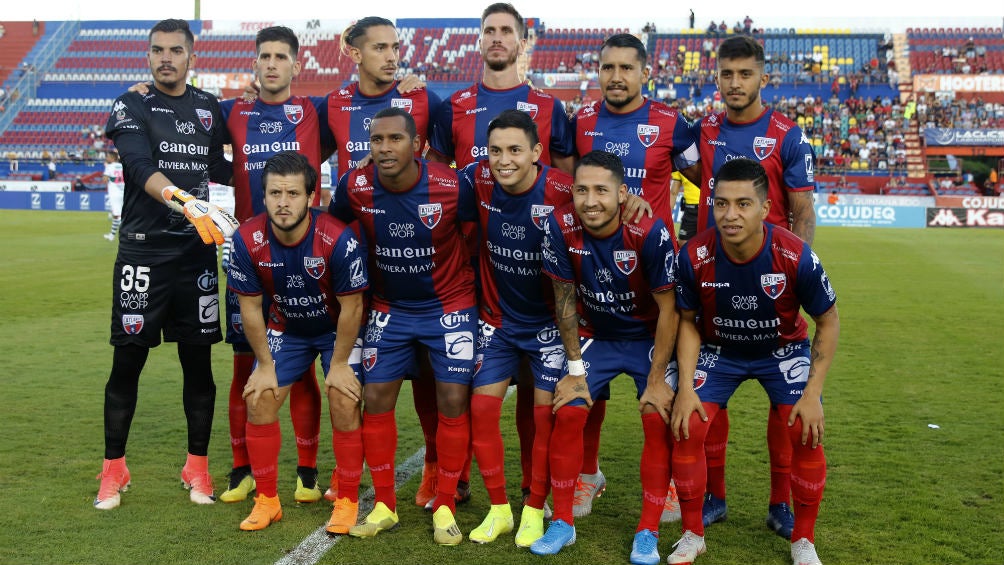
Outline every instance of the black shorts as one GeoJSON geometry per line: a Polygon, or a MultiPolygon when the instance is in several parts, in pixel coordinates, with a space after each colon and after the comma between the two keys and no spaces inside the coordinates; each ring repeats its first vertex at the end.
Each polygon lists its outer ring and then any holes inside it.
{"type": "Polygon", "coordinates": [[[215,246],[190,246],[185,254],[167,255],[152,253],[147,249],[132,250],[120,248],[113,271],[113,300],[110,343],[114,346],[130,344],[153,347],[160,344],[162,331],[164,341],[197,344],[213,344],[222,340],[219,313],[218,272],[215,246]]]}
{"type": "Polygon", "coordinates": [[[677,240],[688,240],[696,234],[698,214],[698,204],[682,204],[682,217],[678,232],[677,240]]]}

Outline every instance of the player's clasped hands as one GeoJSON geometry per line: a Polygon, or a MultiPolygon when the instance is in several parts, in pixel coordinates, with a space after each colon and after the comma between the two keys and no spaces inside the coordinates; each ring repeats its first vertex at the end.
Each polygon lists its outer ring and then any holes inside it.
{"type": "Polygon", "coordinates": [[[332,387],[333,388],[357,402],[361,401],[362,387],[352,368],[348,365],[340,365],[332,364],[325,379],[325,391],[327,395],[332,387]]]}

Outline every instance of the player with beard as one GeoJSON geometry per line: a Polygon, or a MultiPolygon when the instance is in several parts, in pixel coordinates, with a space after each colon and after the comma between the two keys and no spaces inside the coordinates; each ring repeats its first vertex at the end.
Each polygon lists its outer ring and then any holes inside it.
{"type": "MultiPolygon", "coordinates": [[[[650,203],[656,216],[672,227],[671,174],[678,169],[695,180],[699,177],[698,153],[689,131],[690,124],[675,109],[644,97],[641,92],[648,77],[646,49],[640,40],[631,34],[617,34],[608,38],[600,48],[599,83],[604,99],[582,107],[573,119],[577,151],[581,156],[593,150],[604,150],[619,155],[625,167],[624,181],[630,193],[641,197],[650,203]]],[[[593,404],[585,427],[583,469],[576,486],[574,513],[577,518],[591,513],[593,500],[606,489],[606,479],[599,467],[598,457],[601,427],[605,416],[607,394],[603,393],[593,404]]],[[[667,495],[665,516],[667,520],[678,517],[678,503],[674,492],[671,488],[667,495]]]]}
{"type": "Polygon", "coordinates": [[[258,531],[283,518],[277,490],[277,466],[282,437],[277,415],[295,380],[314,376],[305,369],[321,356],[336,450],[339,434],[359,433],[361,386],[357,376],[360,353],[353,351],[363,314],[362,292],[368,287],[364,250],[352,230],[328,214],[309,208],[319,175],[309,159],[294,151],[278,153],[267,160],[262,175],[265,212],[244,223],[234,240],[234,250],[228,274],[228,285],[238,295],[246,339],[255,353],[255,367],[241,393],[247,404],[247,450],[258,491],[251,514],[240,524],[240,530],[258,531]],[[269,296],[267,318],[262,313],[265,295],[269,296]]]}
{"type": "MultiPolygon", "coordinates": [[[[723,164],[738,157],[754,159],[762,165],[768,177],[770,206],[766,222],[789,229],[809,245],[813,243],[816,223],[813,198],[815,158],[811,144],[798,126],[784,115],[763,105],[761,91],[768,83],[763,46],[749,36],[735,36],[722,41],[717,52],[717,84],[726,106],[726,111],[706,116],[692,127],[692,135],[699,148],[701,167],[700,199],[698,204],[697,233],[713,225],[714,176],[723,164]]],[[[767,441],[770,458],[771,480],[767,525],[781,537],[790,538],[794,522],[790,506],[790,468],[791,454],[785,422],[778,415],[777,406],[772,403],[768,416],[767,441]]],[[[725,463],[729,424],[728,414],[724,406],[707,435],[708,487],[704,504],[704,521],[706,525],[725,519],[727,514],[725,478],[725,463]]]]}
{"type": "Polygon", "coordinates": [[[122,158],[126,186],[113,283],[115,300],[112,307],[111,340],[114,350],[111,373],[105,387],[104,418],[105,453],[95,508],[106,510],[120,506],[120,492],[128,488],[131,477],[125,461],[125,449],[137,401],[138,381],[150,350],[164,340],[176,343],[184,380],[183,400],[188,430],[188,455],[180,476],[194,503],[211,505],[215,500],[207,458],[216,393],[211,364],[211,345],[220,341],[216,248],[239,226],[234,217],[208,202],[210,180],[224,184],[230,180],[231,166],[223,157],[224,125],[215,97],[186,83],[186,75],[195,61],[194,37],[185,20],[170,19],[157,22],[149,32],[147,57],[154,85],[146,97],[130,91],[115,100],[105,130],[122,158]]]}

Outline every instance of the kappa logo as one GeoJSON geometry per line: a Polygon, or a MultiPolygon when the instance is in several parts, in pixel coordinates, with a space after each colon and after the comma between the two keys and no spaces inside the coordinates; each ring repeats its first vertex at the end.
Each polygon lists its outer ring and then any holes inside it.
{"type": "Polygon", "coordinates": [[[296,104],[284,104],[283,108],[285,116],[289,122],[295,125],[300,123],[304,115],[304,111],[302,105],[296,104]]]}
{"type": "Polygon", "coordinates": [[[122,317],[122,325],[126,334],[133,335],[137,335],[142,331],[144,324],[144,315],[138,314],[124,314],[122,317]]]}
{"type": "Polygon", "coordinates": [[[396,108],[400,108],[408,112],[409,114],[412,113],[413,106],[413,102],[411,99],[399,98],[393,98],[391,101],[391,107],[396,108]]]}
{"type": "Polygon", "coordinates": [[[363,348],[362,353],[362,365],[365,370],[370,371],[375,367],[378,357],[378,350],[375,348],[363,348]]]}
{"type": "Polygon", "coordinates": [[[442,203],[432,203],[430,204],[420,204],[418,207],[418,214],[421,221],[428,229],[432,229],[436,227],[440,221],[442,216],[442,203]]]}
{"type": "Polygon", "coordinates": [[[776,145],[777,139],[759,136],[754,138],[753,143],[753,151],[757,158],[762,161],[771,155],[776,145]]]}
{"type": "Polygon", "coordinates": [[[644,147],[648,148],[657,142],[660,134],[660,127],[656,125],[644,124],[637,124],[637,137],[644,147]]]}
{"type": "Polygon", "coordinates": [[[326,266],[323,257],[319,257],[305,256],[303,260],[304,268],[309,276],[317,280],[318,280],[325,274],[326,266]]]}
{"type": "Polygon", "coordinates": [[[517,104],[516,109],[527,113],[534,119],[537,117],[538,111],[538,105],[536,104],[520,101],[518,101],[517,104]]]}
{"type": "Polygon", "coordinates": [[[530,215],[534,225],[539,229],[543,230],[548,216],[550,215],[554,208],[554,206],[546,205],[538,205],[536,204],[531,207],[530,215]]]}
{"type": "Polygon", "coordinates": [[[208,110],[196,108],[196,113],[198,117],[200,122],[206,131],[211,131],[213,124],[213,114],[208,110]]]}
{"type": "Polygon", "coordinates": [[[786,276],[782,273],[770,273],[761,275],[761,286],[765,293],[772,299],[777,299],[786,288],[786,276]]]}
{"type": "Polygon", "coordinates": [[[633,250],[615,250],[614,253],[615,266],[625,275],[630,275],[635,269],[637,265],[637,252],[633,250]]]}

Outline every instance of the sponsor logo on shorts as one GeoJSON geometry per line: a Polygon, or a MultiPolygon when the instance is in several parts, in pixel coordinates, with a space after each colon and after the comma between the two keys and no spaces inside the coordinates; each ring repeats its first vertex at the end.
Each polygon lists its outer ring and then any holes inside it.
{"type": "Polygon", "coordinates": [[[552,325],[549,325],[537,332],[536,338],[540,343],[545,344],[551,343],[560,337],[560,333],[556,326],[552,325]]]}
{"type": "Polygon", "coordinates": [[[805,357],[798,357],[790,359],[786,359],[779,362],[778,368],[784,378],[786,383],[790,384],[807,382],[809,374],[810,364],[809,358],[805,357]]]}
{"type": "Polygon", "coordinates": [[[474,340],[472,332],[466,331],[459,332],[451,332],[444,334],[444,342],[447,358],[461,360],[474,360],[474,340]]]}
{"type": "Polygon", "coordinates": [[[557,370],[563,369],[565,364],[565,355],[563,346],[559,344],[554,346],[544,347],[540,348],[540,359],[546,368],[557,370]]]}
{"type": "Polygon", "coordinates": [[[493,335],[497,328],[494,326],[484,321],[479,319],[479,329],[477,349],[480,350],[486,349],[492,340],[493,335]]]}
{"type": "Polygon", "coordinates": [[[445,329],[457,329],[463,324],[470,322],[470,312],[461,312],[457,311],[455,312],[447,313],[441,316],[440,321],[441,326],[445,329]]]}
{"type": "Polygon", "coordinates": [[[199,322],[204,324],[218,322],[219,318],[219,298],[217,294],[200,296],[198,302],[198,310],[199,322]]]}
{"type": "Polygon", "coordinates": [[[217,286],[218,276],[216,272],[210,272],[207,268],[197,279],[197,285],[200,290],[204,292],[208,292],[216,290],[217,286]]]}
{"type": "Polygon", "coordinates": [[[145,319],[143,315],[135,314],[124,314],[122,317],[122,325],[126,334],[133,335],[139,334],[143,328],[145,319]]]}

